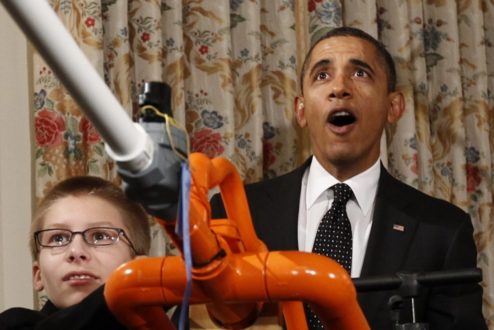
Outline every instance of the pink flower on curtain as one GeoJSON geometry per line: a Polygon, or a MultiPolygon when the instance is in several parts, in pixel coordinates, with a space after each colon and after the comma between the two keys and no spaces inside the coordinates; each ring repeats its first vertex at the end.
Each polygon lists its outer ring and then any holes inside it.
{"type": "Polygon", "coordinates": [[[208,53],[209,49],[207,45],[203,45],[199,48],[199,52],[203,55],[208,53]]]}
{"type": "Polygon", "coordinates": [[[92,17],[88,17],[85,21],[85,25],[88,27],[93,27],[95,24],[95,19],[92,17]]]}
{"type": "Polygon", "coordinates": [[[35,133],[36,143],[40,146],[54,146],[62,144],[62,134],[65,130],[65,123],[63,117],[58,113],[44,109],[37,112],[35,118],[35,133]]]}
{"type": "Polygon", "coordinates": [[[151,37],[149,33],[147,32],[143,32],[141,35],[141,40],[144,42],[146,42],[151,39],[149,38],[151,37]]]}
{"type": "Polygon", "coordinates": [[[100,142],[100,136],[99,134],[92,124],[86,117],[82,117],[79,124],[79,129],[83,136],[83,139],[84,143],[90,144],[94,144],[100,142]]]}
{"type": "Polygon", "coordinates": [[[317,5],[317,3],[319,3],[323,0],[309,0],[308,5],[308,11],[310,12],[314,11],[317,5]]]}
{"type": "Polygon", "coordinates": [[[466,164],[467,185],[467,192],[474,192],[478,189],[476,189],[480,184],[482,180],[480,176],[480,172],[478,167],[470,164],[466,164]]]}
{"type": "Polygon", "coordinates": [[[194,152],[201,152],[207,155],[208,157],[213,158],[220,155],[224,152],[224,147],[221,143],[222,138],[220,134],[208,128],[204,128],[193,135],[191,141],[191,150],[194,152]]]}

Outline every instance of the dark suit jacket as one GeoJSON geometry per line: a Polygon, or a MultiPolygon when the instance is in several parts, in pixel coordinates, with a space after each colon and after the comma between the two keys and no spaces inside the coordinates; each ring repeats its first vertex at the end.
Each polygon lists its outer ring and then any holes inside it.
{"type": "MultiPolygon", "coordinates": [[[[473,239],[473,229],[469,216],[460,209],[447,202],[433,198],[395,179],[382,167],[378,185],[372,227],[360,277],[393,275],[400,271],[430,271],[476,267],[476,249],[473,239]],[[403,226],[405,231],[393,230],[394,223],[403,226]]],[[[287,250],[298,250],[297,233],[299,204],[302,176],[310,161],[301,167],[285,175],[269,180],[245,186],[255,230],[258,236],[268,247],[270,251],[287,250]]],[[[461,286],[438,288],[433,290],[425,289],[416,303],[418,319],[429,323],[431,329],[487,329],[481,313],[482,289],[477,283],[461,286]]],[[[372,329],[381,330],[393,329],[387,304],[389,298],[395,292],[370,292],[358,294],[359,303],[372,329]]],[[[226,216],[222,207],[220,198],[217,194],[212,200],[213,218],[221,218],[226,216]]],[[[410,313],[403,313],[401,323],[408,321],[410,313]]]]}

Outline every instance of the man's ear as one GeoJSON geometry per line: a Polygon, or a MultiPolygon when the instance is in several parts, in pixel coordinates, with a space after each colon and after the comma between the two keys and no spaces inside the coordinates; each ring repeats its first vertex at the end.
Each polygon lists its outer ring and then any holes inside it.
{"type": "Polygon", "coordinates": [[[42,279],[41,270],[39,266],[39,262],[38,261],[34,261],[32,265],[32,266],[33,286],[34,290],[39,291],[43,290],[44,286],[42,282],[42,279]]]}
{"type": "Polygon", "coordinates": [[[294,109],[296,118],[298,123],[302,128],[306,126],[307,122],[305,116],[305,112],[304,97],[302,96],[296,96],[294,102],[294,109]]]}
{"type": "Polygon", "coordinates": [[[389,94],[390,107],[388,112],[387,119],[388,123],[392,124],[398,121],[401,117],[405,109],[405,104],[403,92],[397,91],[389,94]]]}

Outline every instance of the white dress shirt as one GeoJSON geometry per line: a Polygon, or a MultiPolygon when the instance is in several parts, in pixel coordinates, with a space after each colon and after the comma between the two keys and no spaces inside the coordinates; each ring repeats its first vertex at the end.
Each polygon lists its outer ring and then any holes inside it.
{"type": "MultiPolygon", "coordinates": [[[[319,224],[323,216],[331,207],[333,200],[333,191],[328,188],[340,182],[325,170],[314,156],[311,163],[305,172],[302,180],[298,221],[298,247],[300,251],[311,252],[319,224]]],[[[378,181],[380,174],[380,159],[375,164],[365,171],[343,182],[352,188],[354,195],[348,202],[346,206],[347,214],[351,224],[353,240],[352,249],[352,259],[351,276],[356,278],[360,276],[368,240],[372,224],[372,218],[378,181]]]]}

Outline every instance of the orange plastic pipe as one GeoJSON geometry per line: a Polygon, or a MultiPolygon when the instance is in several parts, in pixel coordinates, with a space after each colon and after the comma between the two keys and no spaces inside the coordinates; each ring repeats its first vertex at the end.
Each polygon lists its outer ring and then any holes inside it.
{"type": "MultiPolygon", "coordinates": [[[[269,299],[275,301],[296,300],[308,302],[327,328],[336,329],[370,329],[357,301],[356,291],[349,275],[337,262],[326,257],[314,254],[294,251],[285,251],[283,252],[270,252],[266,262],[266,283],[269,299]]],[[[305,315],[301,314],[304,321],[305,315]]]]}
{"type": "Polygon", "coordinates": [[[174,329],[173,325],[163,309],[160,305],[165,299],[161,290],[157,290],[157,287],[161,285],[161,272],[164,260],[163,258],[140,258],[119,266],[109,277],[105,285],[104,294],[107,305],[121,323],[132,329],[174,329]],[[155,276],[148,276],[151,274],[155,276]]]}
{"type": "MultiPolygon", "coordinates": [[[[194,277],[191,300],[192,304],[206,303],[211,304],[219,303],[226,306],[241,302],[245,304],[261,301],[288,301],[291,305],[294,300],[309,302],[324,324],[332,329],[350,330],[369,329],[366,320],[357,303],[355,290],[347,272],[334,261],[318,255],[294,251],[266,252],[258,254],[247,253],[232,255],[226,267],[216,274],[215,282],[221,281],[223,286],[218,295],[219,288],[213,283],[213,290],[208,284],[211,279],[201,277],[205,274],[199,274],[199,278],[194,277]]],[[[158,321],[154,318],[149,318],[145,311],[156,306],[169,306],[181,303],[186,282],[184,262],[180,257],[166,257],[161,258],[138,259],[119,267],[108,280],[105,289],[105,295],[109,307],[122,322],[133,329],[156,329],[165,327],[174,329],[164,322],[166,315],[160,316],[158,321]]],[[[302,308],[298,316],[286,315],[289,329],[301,329],[305,326],[305,319],[302,308]],[[295,328],[293,322],[300,325],[295,328]]],[[[235,310],[223,309],[233,323],[221,325],[231,328],[239,328],[247,326],[241,316],[236,318],[235,310]]],[[[154,317],[158,314],[148,314],[154,317]]]]}
{"type": "MultiPolygon", "coordinates": [[[[299,252],[268,252],[265,246],[257,237],[254,230],[242,182],[233,165],[225,159],[218,158],[211,160],[203,154],[190,154],[192,182],[190,194],[190,235],[193,264],[193,282],[191,304],[206,302],[211,319],[225,328],[241,328],[250,325],[256,318],[265,301],[284,301],[283,310],[289,329],[306,329],[304,313],[300,303],[293,301],[300,300],[308,301],[324,323],[338,329],[368,329],[367,323],[357,303],[355,291],[347,273],[335,262],[325,257],[299,252]],[[208,196],[209,188],[219,186],[229,220],[212,221],[208,196]]],[[[149,259],[144,262],[132,261],[119,268],[106,283],[105,294],[109,307],[122,322],[135,329],[156,329],[155,325],[163,321],[164,315],[155,309],[156,305],[173,305],[181,302],[186,282],[183,260],[179,257],[149,259]],[[148,314],[147,308],[152,308],[152,314],[148,314]],[[161,321],[148,319],[152,317],[161,321]]],[[[168,222],[160,221],[170,235],[181,248],[181,239],[174,234],[173,225],[168,222]]],[[[172,329],[170,322],[161,324],[160,328],[172,329]]]]}
{"type": "MultiPolygon", "coordinates": [[[[199,280],[205,293],[212,297],[222,297],[225,290],[225,282],[220,275],[224,273],[224,269],[230,265],[229,257],[234,253],[245,251],[259,252],[267,250],[265,246],[257,237],[251,222],[251,217],[241,179],[233,165],[227,160],[220,158],[212,160],[203,154],[194,153],[189,156],[192,181],[190,193],[190,238],[193,262],[196,266],[193,271],[194,279],[199,280]],[[227,191],[235,197],[229,201],[225,201],[225,206],[234,203],[234,208],[228,215],[231,222],[237,226],[240,239],[234,244],[217,235],[211,229],[211,212],[208,195],[209,190],[218,185],[221,192],[227,191]],[[226,257],[215,259],[222,250],[226,257]],[[207,253],[204,252],[204,246],[212,248],[207,253]],[[205,232],[216,237],[212,240],[205,232]]],[[[226,328],[242,328],[254,323],[262,308],[262,302],[235,304],[225,304],[220,299],[216,299],[215,303],[207,306],[208,313],[214,322],[226,328]]]]}
{"type": "MultiPolygon", "coordinates": [[[[210,160],[215,169],[210,173],[211,177],[208,188],[210,189],[214,187],[219,186],[221,194],[225,207],[228,219],[235,222],[238,227],[241,240],[245,245],[247,251],[256,252],[267,251],[266,247],[262,241],[258,239],[253,226],[247,199],[241,178],[233,164],[224,158],[215,158],[210,160]]],[[[208,206],[209,209],[209,201],[208,206]]]]}

